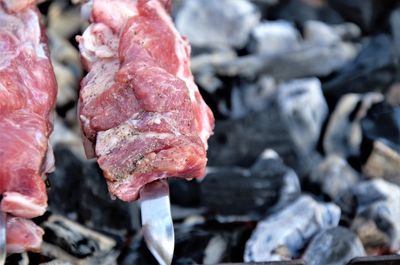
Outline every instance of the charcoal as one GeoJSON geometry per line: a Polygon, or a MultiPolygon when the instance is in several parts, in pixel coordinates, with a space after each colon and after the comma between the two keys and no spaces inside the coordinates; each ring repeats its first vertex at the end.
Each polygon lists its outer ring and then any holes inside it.
{"type": "Polygon", "coordinates": [[[259,222],[251,237],[246,244],[244,259],[246,262],[257,261],[257,262],[275,260],[290,259],[298,256],[299,252],[314,235],[323,229],[337,226],[340,218],[340,211],[339,207],[332,203],[322,203],[318,202],[308,195],[303,195],[294,202],[275,214],[268,216],[264,220],[259,222]]]}
{"type": "Polygon", "coordinates": [[[260,23],[254,27],[251,34],[252,40],[250,44],[249,50],[254,53],[276,54],[297,49],[300,45],[300,34],[294,26],[290,23],[286,21],[281,20],[279,21],[264,21],[260,23]]]}
{"type": "Polygon", "coordinates": [[[380,141],[374,141],[373,148],[365,164],[363,165],[362,170],[365,175],[372,178],[382,178],[388,181],[395,183],[400,186],[400,153],[391,148],[380,141]]]}
{"type": "Polygon", "coordinates": [[[377,30],[377,27],[383,24],[382,21],[385,17],[387,15],[387,11],[392,7],[395,1],[366,0],[355,0],[351,1],[343,0],[328,0],[329,4],[344,18],[355,23],[360,26],[363,30],[367,32],[371,32],[377,30]]]}
{"type": "Polygon", "coordinates": [[[52,62],[58,86],[57,101],[57,108],[66,107],[77,99],[77,93],[82,72],[79,53],[68,40],[75,37],[73,36],[80,31],[81,25],[79,6],[69,7],[66,1],[53,1],[50,6],[48,12],[48,23],[47,32],[49,39],[51,51],[50,51],[52,62]]]}
{"type": "Polygon", "coordinates": [[[196,55],[192,56],[191,61],[191,68],[192,72],[196,75],[198,73],[214,67],[217,65],[231,62],[232,61],[237,58],[237,54],[234,50],[230,48],[224,47],[225,48],[214,49],[204,52],[202,52],[198,55],[196,55]]]}
{"type": "Polygon", "coordinates": [[[54,150],[56,161],[56,168],[55,172],[49,175],[50,188],[49,193],[49,208],[51,212],[63,215],[87,224],[88,226],[106,230],[117,235],[122,235],[133,226],[132,222],[133,218],[130,217],[130,209],[129,205],[121,201],[111,199],[101,172],[95,162],[83,162],[79,159],[67,148],[61,145],[57,145],[54,150]]]}
{"type": "Polygon", "coordinates": [[[220,104],[220,109],[221,113],[222,113],[230,118],[235,119],[241,118],[251,114],[255,112],[262,111],[269,105],[271,104],[274,98],[274,94],[278,88],[275,79],[269,76],[263,76],[256,82],[247,82],[243,81],[237,84],[234,84],[231,91],[230,104],[229,110],[226,105],[220,104]]]}
{"type": "Polygon", "coordinates": [[[396,46],[398,56],[400,56],[400,9],[399,7],[395,9],[391,12],[390,19],[391,32],[395,43],[395,48],[396,46]]]}
{"type": "MultiPolygon", "coordinates": [[[[54,128],[53,132],[50,137],[50,142],[52,146],[62,146],[69,149],[78,158],[82,160],[86,160],[82,140],[78,133],[72,130],[64,120],[60,116],[56,116],[54,120],[54,128]]],[[[74,113],[75,120],[76,118],[76,110],[74,113]]]]}
{"type": "Polygon", "coordinates": [[[383,255],[391,252],[390,249],[390,244],[391,240],[388,234],[385,233],[377,227],[377,223],[372,220],[361,217],[356,217],[353,221],[351,225],[351,229],[356,232],[358,236],[362,242],[366,251],[367,255],[374,256],[383,255]]]}
{"type": "Polygon", "coordinates": [[[204,207],[198,206],[194,207],[182,206],[177,205],[172,202],[171,209],[171,214],[174,221],[182,222],[182,221],[188,224],[195,224],[202,223],[206,220],[205,219],[204,215],[207,214],[207,209],[204,207]]]}
{"type": "Polygon", "coordinates": [[[198,86],[202,89],[206,91],[211,94],[215,93],[217,90],[223,87],[223,83],[221,79],[217,77],[215,73],[212,69],[208,68],[206,68],[195,74],[195,81],[198,86]]]}
{"type": "Polygon", "coordinates": [[[318,139],[321,126],[327,111],[327,107],[320,90],[319,81],[315,79],[302,79],[282,84],[272,96],[267,96],[265,100],[266,104],[263,110],[250,113],[242,118],[220,121],[216,123],[214,133],[209,142],[209,150],[208,154],[210,166],[229,166],[233,165],[245,167],[251,166],[262,152],[267,148],[275,150],[282,158],[287,165],[291,167],[301,176],[308,173],[312,164],[317,157],[313,150],[318,139]]]}
{"type": "Polygon", "coordinates": [[[95,162],[91,161],[92,162],[85,163],[82,169],[83,178],[80,180],[82,183],[82,192],[80,200],[81,200],[79,210],[80,217],[90,226],[110,232],[117,235],[125,235],[130,230],[139,228],[135,225],[139,223],[138,216],[135,216],[135,205],[118,200],[112,199],[109,193],[101,170],[95,162]]]}
{"type": "Polygon", "coordinates": [[[303,28],[304,26],[303,33],[305,41],[316,44],[325,45],[332,45],[340,43],[343,40],[355,40],[359,38],[361,34],[360,30],[355,24],[349,23],[344,23],[336,25],[329,25],[324,23],[320,21],[313,20],[309,20],[304,23],[303,28]]]}
{"type": "Polygon", "coordinates": [[[57,101],[57,107],[63,107],[72,102],[76,100],[79,82],[81,78],[82,74],[82,70],[80,66],[80,59],[78,51],[68,42],[64,39],[55,33],[51,31],[48,33],[51,43],[52,41],[52,48],[51,53],[53,56],[51,57],[58,86],[57,101]]]}
{"type": "Polygon", "coordinates": [[[174,254],[174,259],[176,264],[202,264],[205,255],[204,251],[207,247],[212,239],[216,236],[215,233],[200,228],[190,227],[183,227],[185,226],[177,228],[175,235],[175,246],[177,250],[174,254]]]}
{"type": "Polygon", "coordinates": [[[379,102],[383,100],[383,94],[370,92],[363,95],[355,94],[347,94],[342,96],[329,120],[325,133],[323,141],[323,146],[325,153],[337,155],[346,158],[350,156],[360,156],[360,147],[362,140],[362,132],[360,122],[365,115],[372,104],[379,102]]]}
{"type": "MultiPolygon", "coordinates": [[[[260,53],[242,56],[230,62],[223,63],[215,66],[215,69],[218,74],[225,76],[237,76],[252,79],[261,74],[269,74],[276,78],[285,80],[302,77],[315,76],[326,76],[339,69],[348,63],[356,57],[358,50],[357,46],[347,41],[342,40],[345,35],[334,27],[331,30],[327,24],[323,27],[328,30],[322,32],[317,27],[308,27],[309,31],[317,31],[313,34],[307,34],[313,36],[329,32],[329,36],[334,35],[338,37],[328,42],[321,42],[314,38],[309,39],[305,39],[297,45],[284,46],[293,48],[283,51],[283,47],[279,50],[275,49],[275,54],[268,51],[260,53]]],[[[270,23],[276,24],[276,22],[263,22],[270,23]]]]}
{"type": "Polygon", "coordinates": [[[358,173],[347,163],[347,161],[340,157],[335,155],[329,155],[315,168],[311,174],[310,179],[313,183],[318,184],[323,192],[333,199],[338,197],[347,190],[358,182],[360,178],[358,173]]]}
{"type": "Polygon", "coordinates": [[[16,254],[8,255],[6,260],[5,265],[28,265],[29,263],[29,258],[27,254],[28,253],[20,253],[16,254]]]}
{"type": "Polygon", "coordinates": [[[270,149],[263,153],[255,164],[251,167],[247,169],[231,167],[211,168],[205,179],[201,182],[200,187],[201,192],[200,196],[202,204],[217,214],[222,215],[249,215],[253,218],[259,218],[258,216],[274,205],[283,205],[297,198],[300,193],[300,185],[296,173],[285,165],[275,152],[270,149]]]}
{"type": "Polygon", "coordinates": [[[301,150],[298,149],[292,139],[287,125],[283,122],[275,104],[264,110],[260,111],[239,119],[221,120],[215,124],[214,135],[209,139],[208,162],[208,166],[242,166],[246,167],[251,166],[261,153],[267,148],[275,149],[288,165],[297,169],[307,166],[305,163],[299,163],[299,161],[304,161],[301,150]]]}
{"type": "Polygon", "coordinates": [[[325,4],[324,1],[308,1],[288,0],[286,1],[280,1],[280,5],[273,10],[273,18],[278,18],[294,22],[298,24],[302,24],[307,21],[312,20],[320,20],[332,24],[337,24],[343,22],[343,18],[334,10],[330,6],[325,4]]]}
{"type": "Polygon", "coordinates": [[[362,119],[361,124],[364,137],[366,141],[379,140],[379,139],[383,141],[390,147],[400,153],[400,106],[394,107],[383,101],[372,105],[368,111],[366,116],[362,119]]]}
{"type": "MultiPolygon", "coordinates": [[[[357,213],[356,220],[364,220],[361,224],[371,221],[375,224],[379,231],[388,237],[390,241],[387,247],[392,250],[398,250],[400,247],[400,222],[397,220],[400,220],[400,187],[380,179],[373,180],[364,182],[354,187],[353,192],[357,200],[357,213]]],[[[365,242],[365,237],[360,235],[360,228],[358,231],[359,235],[364,245],[369,242],[365,242]]],[[[363,227],[363,225],[358,224],[358,227],[363,227]]]]}
{"type": "Polygon", "coordinates": [[[142,234],[138,234],[133,238],[131,243],[129,245],[125,251],[127,253],[122,253],[122,256],[119,257],[119,262],[117,263],[123,265],[140,264],[153,265],[157,265],[159,264],[148,249],[144,241],[142,234]]]}
{"type": "Polygon", "coordinates": [[[365,250],[359,238],[353,232],[346,228],[342,227],[336,227],[327,229],[320,232],[312,239],[304,254],[303,258],[307,263],[309,265],[341,265],[345,264],[353,258],[356,257],[365,255],[365,250]]]}
{"type": "Polygon", "coordinates": [[[363,93],[371,91],[381,91],[386,88],[392,83],[396,76],[398,63],[393,43],[391,37],[387,34],[379,34],[368,38],[360,52],[354,60],[344,65],[332,79],[324,83],[324,93],[331,98],[336,100],[346,93],[363,93]]]}
{"type": "Polygon", "coordinates": [[[315,78],[309,78],[290,81],[283,84],[278,88],[278,104],[283,117],[288,125],[290,125],[290,131],[294,140],[300,148],[308,153],[309,152],[314,149],[319,138],[321,128],[328,112],[328,107],[321,91],[321,84],[319,80],[315,78]]]}
{"type": "Polygon", "coordinates": [[[237,0],[233,1],[227,0],[212,1],[194,0],[184,1],[182,6],[177,13],[176,20],[176,25],[181,34],[187,36],[193,46],[219,47],[230,46],[238,48],[242,48],[247,42],[251,29],[256,25],[260,18],[260,14],[256,7],[246,0],[237,0]]]}
{"type": "Polygon", "coordinates": [[[65,261],[55,259],[55,260],[50,261],[45,263],[41,263],[41,265],[73,265],[72,263],[65,261]]]}
{"type": "MultiPolygon", "coordinates": [[[[386,92],[385,94],[385,98],[386,102],[392,106],[400,106],[400,84],[399,82],[395,82],[397,83],[392,84],[386,92]]],[[[400,41],[399,44],[400,46],[400,41]]]]}
{"type": "Polygon", "coordinates": [[[48,180],[50,184],[50,189],[48,190],[49,204],[49,208],[52,212],[76,218],[76,210],[78,209],[82,199],[76,195],[82,194],[81,189],[81,182],[83,178],[82,171],[81,169],[83,164],[81,160],[74,155],[66,146],[58,145],[54,147],[55,163],[55,171],[48,176],[48,180]]]}
{"type": "Polygon", "coordinates": [[[195,180],[187,181],[180,179],[171,179],[167,182],[169,182],[170,193],[170,197],[171,203],[182,206],[191,207],[195,207],[199,205],[200,191],[199,183],[195,180]]]}
{"type": "Polygon", "coordinates": [[[53,215],[42,225],[45,231],[45,234],[43,238],[44,242],[41,248],[41,253],[46,256],[55,258],[75,264],[94,264],[98,265],[103,264],[114,264],[119,253],[115,249],[117,243],[113,239],[84,227],[61,216],[53,215]]]}
{"type": "Polygon", "coordinates": [[[349,227],[353,221],[354,218],[356,214],[357,204],[356,198],[353,194],[351,188],[350,190],[348,189],[335,198],[334,198],[333,202],[340,207],[341,211],[341,215],[340,224],[349,227]]]}
{"type": "MultiPolygon", "coordinates": [[[[52,31],[56,33],[60,36],[67,40],[75,36],[76,33],[80,32],[82,25],[81,15],[80,11],[80,7],[77,5],[70,5],[65,1],[52,1],[47,14],[48,24],[47,31],[52,31]],[[68,25],[68,27],[65,26],[68,25]]],[[[62,52],[61,50],[57,52],[62,52]]],[[[53,45],[53,43],[50,44],[53,45]]]]}

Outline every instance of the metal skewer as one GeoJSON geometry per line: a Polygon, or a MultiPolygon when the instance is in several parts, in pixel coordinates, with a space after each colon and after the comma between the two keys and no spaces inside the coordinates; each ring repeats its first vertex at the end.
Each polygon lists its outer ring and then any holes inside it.
{"type": "Polygon", "coordinates": [[[169,188],[166,180],[159,180],[145,185],[140,192],[140,202],[142,226],[143,235],[147,246],[160,265],[170,265],[172,261],[174,249],[174,232],[173,223],[171,215],[169,193],[169,188]]]}
{"type": "Polygon", "coordinates": [[[6,256],[6,224],[7,226],[6,219],[6,213],[0,211],[0,265],[1,265],[5,264],[6,256]]]}

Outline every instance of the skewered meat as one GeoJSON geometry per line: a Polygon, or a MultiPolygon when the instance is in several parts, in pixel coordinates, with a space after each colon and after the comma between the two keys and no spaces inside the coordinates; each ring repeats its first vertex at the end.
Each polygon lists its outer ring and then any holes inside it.
{"type": "Polygon", "coordinates": [[[201,97],[190,70],[190,50],[187,40],[179,35],[172,22],[169,12],[171,5],[169,0],[95,0],[86,5],[91,9],[90,17],[92,23],[81,36],[77,36],[83,64],[89,72],[82,82],[79,103],[79,117],[84,134],[87,157],[95,156],[105,175],[110,192],[126,202],[138,199],[138,192],[145,184],[161,178],[173,177],[196,178],[204,176],[206,161],[207,140],[212,131],[214,121],[212,113],[201,97]]]}
{"type": "Polygon", "coordinates": [[[47,205],[47,197],[45,184],[43,178],[52,168],[54,164],[52,151],[47,141],[52,129],[52,125],[49,116],[54,105],[56,93],[56,84],[47,46],[45,33],[40,21],[40,15],[32,1],[7,1],[0,1],[0,140],[0,191],[2,198],[0,206],[2,211],[8,213],[7,224],[7,238],[8,252],[18,252],[39,248],[43,231],[30,220],[23,218],[31,218],[39,216],[45,212],[47,205]]]}

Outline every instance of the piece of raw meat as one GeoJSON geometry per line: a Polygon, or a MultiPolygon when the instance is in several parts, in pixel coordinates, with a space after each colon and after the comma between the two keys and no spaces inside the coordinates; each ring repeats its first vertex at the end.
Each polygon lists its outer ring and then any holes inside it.
{"type": "Polygon", "coordinates": [[[203,177],[205,173],[207,140],[212,132],[214,121],[212,113],[201,97],[190,70],[190,48],[187,41],[176,31],[170,16],[171,0],[95,0],[88,3],[85,8],[90,10],[91,24],[82,35],[77,37],[82,57],[82,61],[88,72],[81,84],[79,104],[79,117],[84,135],[85,148],[88,157],[96,157],[99,165],[103,170],[110,192],[124,201],[132,201],[137,199],[140,188],[150,182],[163,178],[172,177],[195,178],[203,177]]]}
{"type": "Polygon", "coordinates": [[[52,130],[52,124],[50,120],[50,113],[55,103],[56,91],[56,83],[48,51],[44,29],[40,22],[40,15],[33,2],[28,0],[16,1],[0,1],[0,146],[0,192],[2,196],[0,206],[2,211],[7,213],[7,249],[9,253],[38,249],[43,231],[31,221],[23,218],[31,218],[39,216],[45,212],[47,205],[47,196],[44,180],[45,174],[51,171],[54,164],[52,150],[47,140],[52,130]]]}

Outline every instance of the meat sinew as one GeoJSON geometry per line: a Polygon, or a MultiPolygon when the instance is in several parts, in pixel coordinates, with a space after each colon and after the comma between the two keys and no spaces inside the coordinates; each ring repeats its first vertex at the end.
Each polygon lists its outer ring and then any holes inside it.
{"type": "Polygon", "coordinates": [[[88,72],[81,84],[79,114],[84,137],[86,152],[88,157],[96,156],[106,178],[110,192],[126,202],[138,199],[138,191],[146,184],[158,179],[170,177],[197,178],[205,175],[207,140],[212,132],[214,121],[212,113],[201,97],[190,70],[190,50],[187,40],[180,36],[174,26],[169,13],[172,3],[168,0],[95,0],[86,5],[90,8],[91,24],[82,35],[77,37],[82,57],[82,61],[88,72]]]}
{"type": "Polygon", "coordinates": [[[0,0],[0,142],[0,176],[1,210],[7,213],[7,252],[12,253],[27,250],[35,250],[39,248],[43,231],[29,219],[43,214],[47,206],[47,197],[45,184],[43,178],[53,167],[53,154],[47,139],[53,128],[49,117],[55,101],[56,91],[56,83],[52,66],[50,62],[45,33],[40,21],[40,15],[33,2],[28,0],[18,1],[0,0]]]}

